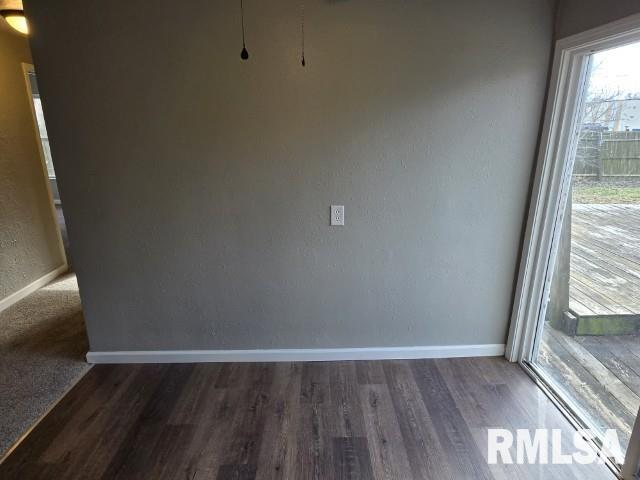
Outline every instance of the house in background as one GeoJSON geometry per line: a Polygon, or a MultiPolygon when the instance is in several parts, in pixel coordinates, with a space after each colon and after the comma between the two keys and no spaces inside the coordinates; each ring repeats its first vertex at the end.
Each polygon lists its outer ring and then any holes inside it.
{"type": "Polygon", "coordinates": [[[591,108],[599,118],[593,119],[588,123],[591,130],[600,130],[617,132],[640,131],[640,99],[629,94],[628,98],[618,98],[607,100],[595,99],[587,102],[587,108],[591,108]]]}
{"type": "Polygon", "coordinates": [[[613,125],[612,130],[617,131],[635,131],[640,132],[640,98],[627,98],[615,102],[613,117],[612,121],[613,125]]]}

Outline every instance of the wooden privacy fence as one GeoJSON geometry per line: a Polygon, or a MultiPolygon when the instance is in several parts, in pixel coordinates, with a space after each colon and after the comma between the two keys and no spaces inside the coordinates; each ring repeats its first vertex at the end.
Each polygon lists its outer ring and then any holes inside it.
{"type": "Polygon", "coordinates": [[[597,177],[617,177],[640,176],[640,131],[621,132],[586,130],[581,133],[578,145],[574,171],[574,175],[597,177]]]}

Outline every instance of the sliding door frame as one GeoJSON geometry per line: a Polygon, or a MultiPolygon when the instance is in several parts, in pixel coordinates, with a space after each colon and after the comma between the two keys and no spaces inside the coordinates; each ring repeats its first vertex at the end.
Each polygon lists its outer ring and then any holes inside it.
{"type": "MultiPolygon", "coordinates": [[[[573,36],[556,41],[543,127],[525,233],[525,238],[517,282],[505,357],[512,362],[519,362],[523,367],[544,389],[576,426],[582,423],[576,410],[576,406],[556,393],[531,364],[536,357],[551,282],[563,219],[566,208],[579,132],[579,120],[581,116],[590,64],[591,55],[596,52],[640,41],[640,13],[573,36]]],[[[623,469],[624,478],[634,478],[640,463],[640,420],[636,422],[623,469]]]]}
{"type": "Polygon", "coordinates": [[[543,300],[548,294],[550,279],[548,273],[553,270],[558,237],[566,204],[578,133],[578,121],[590,55],[596,52],[640,41],[640,14],[556,41],[553,65],[549,84],[547,104],[525,234],[525,238],[517,282],[506,353],[507,360],[520,362],[531,357],[543,305],[543,300]]]}

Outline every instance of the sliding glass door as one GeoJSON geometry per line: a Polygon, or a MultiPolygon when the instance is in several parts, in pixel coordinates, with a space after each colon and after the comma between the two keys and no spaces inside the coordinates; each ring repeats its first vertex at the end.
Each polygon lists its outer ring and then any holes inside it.
{"type": "MultiPolygon", "coordinates": [[[[611,430],[615,431],[623,451],[627,448],[640,403],[640,42],[591,54],[588,60],[588,67],[582,94],[576,97],[582,99],[577,130],[577,141],[571,161],[572,171],[564,188],[568,190],[555,240],[553,269],[547,272],[549,285],[530,363],[600,436],[611,430]]],[[[615,460],[622,464],[622,455],[615,460]]]]}
{"type": "Polygon", "coordinates": [[[527,240],[518,285],[507,357],[520,361],[525,369],[534,376],[577,426],[588,429],[595,447],[601,450],[615,470],[625,468],[626,478],[635,478],[640,458],[640,422],[636,422],[640,406],[640,16],[559,41],[555,57],[540,156],[527,230],[527,240]]]}

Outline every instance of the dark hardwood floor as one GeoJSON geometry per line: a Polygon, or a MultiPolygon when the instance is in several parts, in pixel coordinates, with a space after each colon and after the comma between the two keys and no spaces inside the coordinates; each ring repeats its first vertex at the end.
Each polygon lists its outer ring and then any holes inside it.
{"type": "Polygon", "coordinates": [[[0,466],[0,479],[22,479],[313,479],[614,479],[607,467],[600,465],[487,465],[487,428],[559,428],[571,434],[571,426],[519,367],[498,358],[471,359],[360,362],[133,365],[95,366],[28,436],[0,466]]]}

